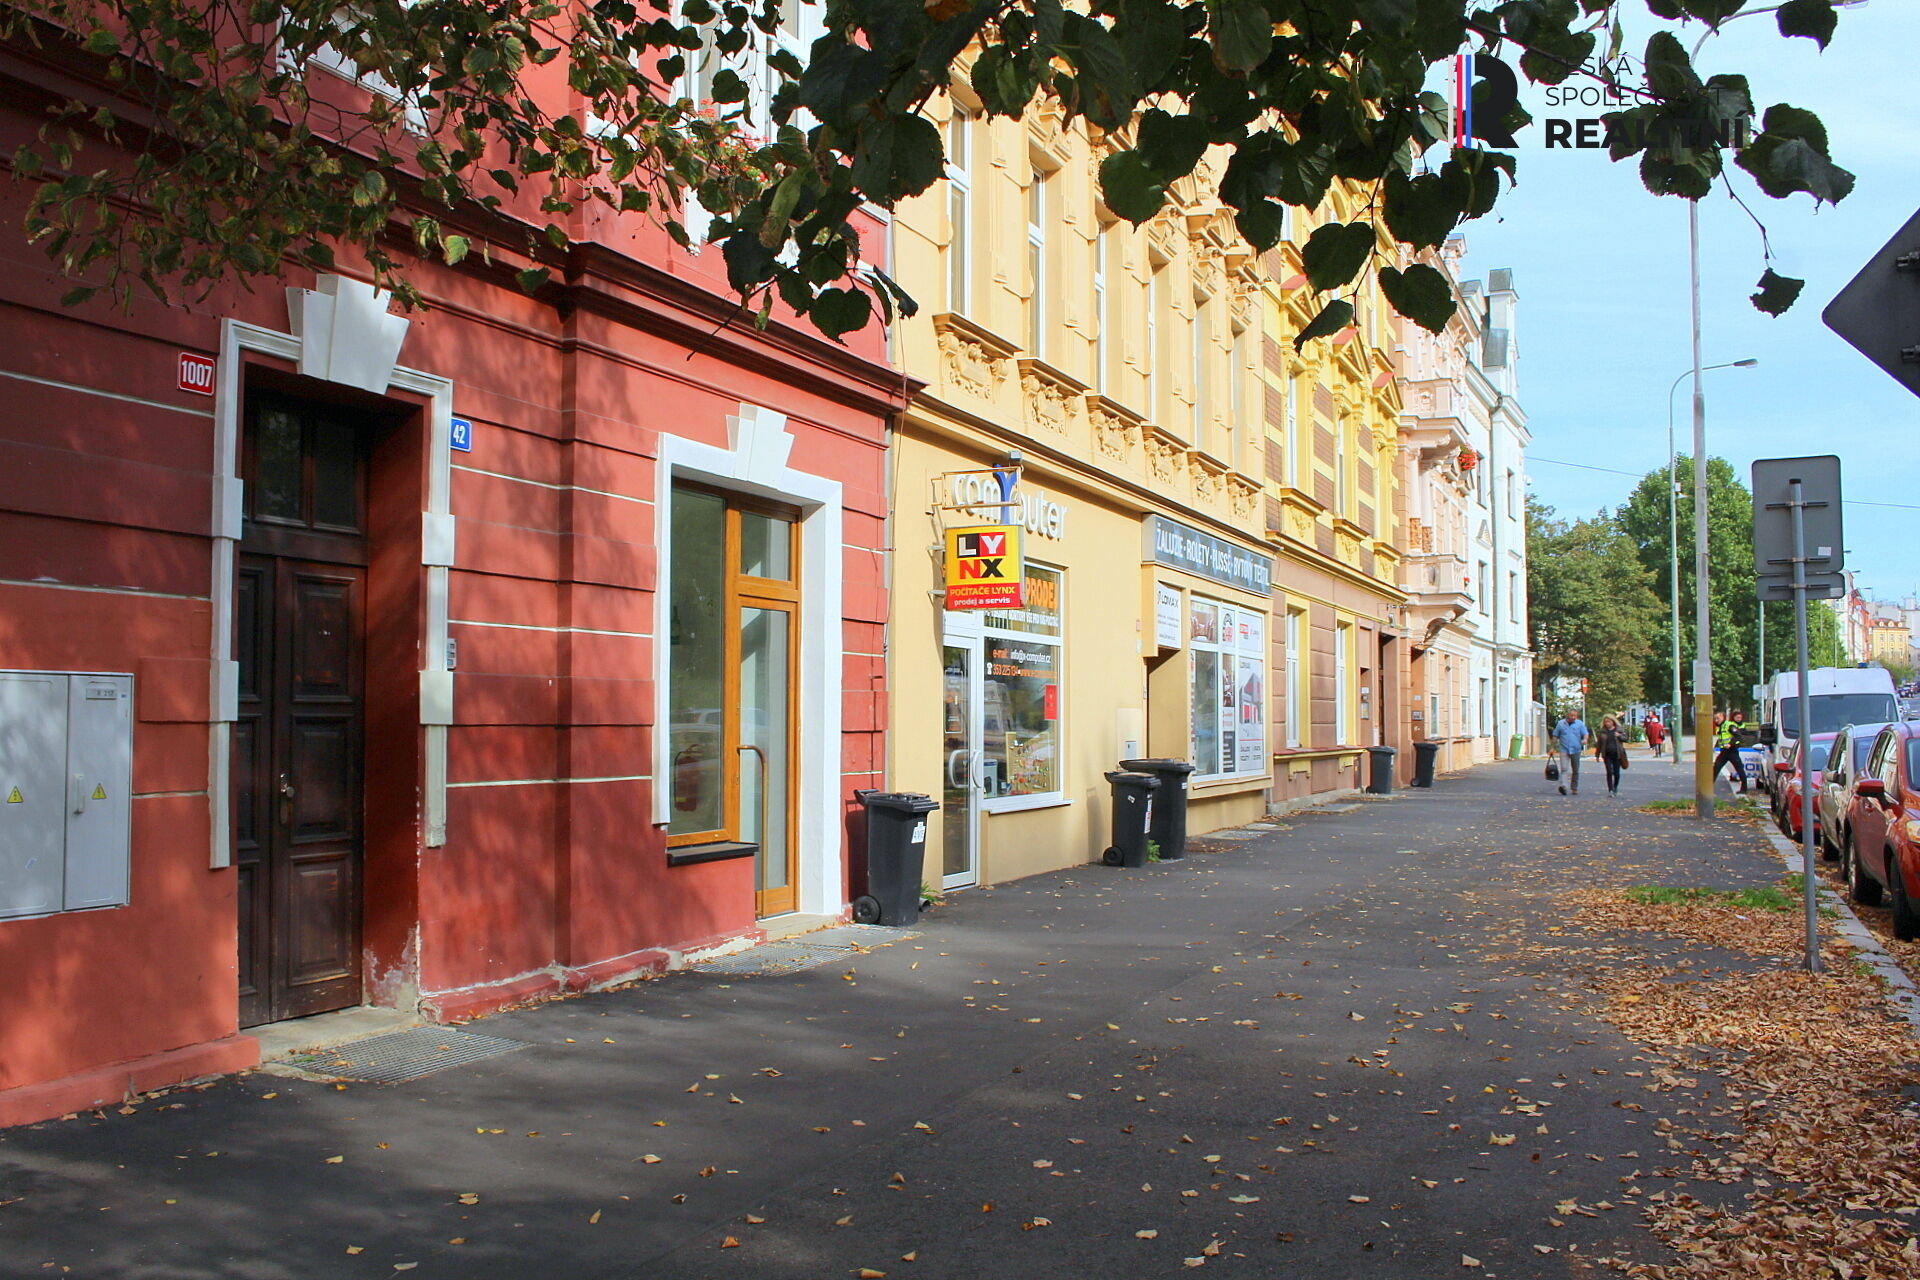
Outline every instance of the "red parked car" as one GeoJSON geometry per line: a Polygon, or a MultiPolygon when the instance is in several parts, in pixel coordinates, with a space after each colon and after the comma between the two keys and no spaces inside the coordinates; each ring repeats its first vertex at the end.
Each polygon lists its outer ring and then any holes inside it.
{"type": "Polygon", "coordinates": [[[1820,784],[1814,789],[1816,838],[1830,848],[1834,857],[1840,856],[1844,849],[1844,836],[1854,783],[1864,774],[1866,762],[1877,736],[1887,725],[1881,722],[1861,725],[1849,725],[1839,731],[1825,761],[1820,784]]]}
{"type": "MultiPolygon", "coordinates": [[[[1774,818],[1780,829],[1796,842],[1803,840],[1803,813],[1801,795],[1800,754],[1808,740],[1803,737],[1792,740],[1783,758],[1775,763],[1776,784],[1772,789],[1774,818]]],[[[1822,769],[1835,734],[1818,734],[1811,738],[1811,786],[1817,795],[1822,782],[1822,769]]],[[[1823,854],[1829,861],[1839,856],[1837,850],[1820,841],[1823,854]]]]}
{"type": "Polygon", "coordinates": [[[1895,937],[1908,942],[1920,936],[1920,911],[1915,904],[1920,895],[1920,722],[1897,722],[1883,728],[1872,743],[1867,760],[1855,782],[1846,815],[1845,868],[1853,900],[1872,905],[1880,900],[1884,885],[1890,892],[1895,937]]]}

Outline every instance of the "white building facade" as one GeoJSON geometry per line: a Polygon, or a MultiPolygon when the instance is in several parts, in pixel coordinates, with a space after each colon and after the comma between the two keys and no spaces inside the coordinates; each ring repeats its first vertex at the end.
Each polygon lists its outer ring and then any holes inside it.
{"type": "Polygon", "coordinates": [[[1491,271],[1486,281],[1460,279],[1464,240],[1455,236],[1429,260],[1454,281],[1458,303],[1454,320],[1440,335],[1403,323],[1399,372],[1405,388],[1401,433],[1409,546],[1402,586],[1408,593],[1413,639],[1413,737],[1438,743],[1438,767],[1444,771],[1534,750],[1532,656],[1528,645],[1526,537],[1526,448],[1531,439],[1518,394],[1517,296],[1509,269],[1491,271]]]}

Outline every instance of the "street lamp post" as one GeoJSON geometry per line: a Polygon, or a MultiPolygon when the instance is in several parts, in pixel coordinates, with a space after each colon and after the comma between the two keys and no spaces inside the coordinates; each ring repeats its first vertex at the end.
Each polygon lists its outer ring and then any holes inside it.
{"type": "MultiPolygon", "coordinates": [[[[1706,587],[1708,579],[1707,486],[1705,459],[1705,410],[1702,384],[1698,198],[1688,198],[1691,313],[1693,419],[1696,592],[1695,723],[1695,810],[1697,818],[1711,818],[1714,802],[1710,743],[1713,699],[1709,609],[1706,587]]],[[[1696,60],[1706,41],[1734,20],[1780,11],[1784,3],[1739,11],[1711,26],[1694,45],[1689,61],[1696,60]]],[[[1835,8],[1853,8],[1865,4],[1868,0],[1834,0],[1835,8]]]]}
{"type": "MultiPolygon", "coordinates": [[[[1679,560],[1677,530],[1677,497],[1679,490],[1674,430],[1674,394],[1681,382],[1692,376],[1692,369],[1677,376],[1670,386],[1668,435],[1669,467],[1670,595],[1672,654],[1671,664],[1672,686],[1671,714],[1676,722],[1668,727],[1674,744],[1675,764],[1680,763],[1683,755],[1684,728],[1682,696],[1680,625],[1679,560]]],[[[1705,367],[1700,372],[1731,368],[1750,368],[1758,363],[1757,359],[1749,358],[1705,367]]],[[[1693,464],[1697,470],[1701,465],[1697,454],[1693,464]]],[[[1697,581],[1696,591],[1703,589],[1697,581]]]]}

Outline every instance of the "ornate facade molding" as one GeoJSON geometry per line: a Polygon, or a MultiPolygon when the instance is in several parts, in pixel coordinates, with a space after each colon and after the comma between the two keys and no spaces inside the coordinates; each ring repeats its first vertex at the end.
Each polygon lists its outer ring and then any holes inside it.
{"type": "Polygon", "coordinates": [[[1037,359],[1028,358],[1017,361],[1027,424],[1037,430],[1066,435],[1077,423],[1087,389],[1084,385],[1037,359]]]}
{"type": "Polygon", "coordinates": [[[945,380],[957,388],[980,398],[991,399],[997,395],[1001,384],[1008,376],[1011,358],[1017,349],[958,315],[946,312],[934,318],[945,380]]]}
{"type": "Polygon", "coordinates": [[[1145,438],[1149,473],[1156,482],[1166,485],[1180,484],[1186,477],[1188,451],[1184,443],[1162,429],[1156,427],[1148,430],[1145,438]]]}
{"type": "Polygon", "coordinates": [[[1143,429],[1142,421],[1131,412],[1100,395],[1087,395],[1084,401],[1091,425],[1095,449],[1103,457],[1122,462],[1137,460],[1140,454],[1143,429]]]}

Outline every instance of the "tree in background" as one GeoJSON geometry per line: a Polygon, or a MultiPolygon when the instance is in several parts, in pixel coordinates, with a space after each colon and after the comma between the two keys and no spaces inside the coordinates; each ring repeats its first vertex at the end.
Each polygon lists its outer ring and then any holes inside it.
{"type": "Polygon", "coordinates": [[[1642,697],[1643,664],[1652,645],[1660,602],[1650,587],[1648,571],[1614,515],[1602,512],[1591,518],[1568,522],[1557,518],[1554,509],[1529,496],[1527,514],[1529,613],[1536,675],[1548,683],[1564,676],[1588,681],[1586,704],[1590,715],[1615,714],[1642,697]]]}
{"type": "MultiPolygon", "coordinates": [[[[1752,710],[1751,686],[1796,663],[1791,601],[1769,602],[1766,611],[1766,671],[1760,671],[1757,628],[1760,611],[1753,563],[1751,494],[1726,460],[1708,458],[1709,604],[1716,707],[1752,710]]],[[[1668,513],[1669,470],[1662,468],[1647,474],[1618,511],[1619,524],[1634,544],[1661,607],[1642,677],[1650,699],[1664,702],[1672,696],[1670,531],[1668,513]]],[[[1695,652],[1695,593],[1692,459],[1683,455],[1675,460],[1682,496],[1677,509],[1683,699],[1691,697],[1691,665],[1695,652]]],[[[1810,666],[1843,663],[1837,622],[1832,611],[1811,600],[1808,609],[1810,666]]]]}
{"type": "MultiPolygon", "coordinates": [[[[1449,282],[1406,252],[1439,246],[1460,222],[1486,214],[1517,172],[1515,131],[1532,121],[1491,72],[1474,86],[1480,138],[1506,150],[1450,146],[1450,103],[1428,87],[1439,63],[1473,49],[1536,85],[1572,85],[1616,103],[1604,142],[1652,194],[1697,199],[1738,180],[1773,198],[1844,199],[1854,177],[1832,161],[1821,120],[1792,104],[1758,105],[1744,76],[1698,74],[1682,37],[1719,29],[1743,0],[1142,0],[844,0],[813,6],[819,37],[801,50],[781,22],[804,7],[779,0],[23,0],[0,7],[0,43],[55,72],[32,86],[47,127],[18,146],[11,167],[33,187],[25,230],[84,297],[100,287],[173,296],[303,265],[326,270],[343,248],[404,298],[412,253],[451,261],[504,253],[529,292],[568,269],[582,218],[597,203],[658,217],[686,243],[686,198],[698,197],[735,288],[764,322],[777,298],[835,338],[910,302],[861,250],[854,214],[866,204],[889,209],[942,177],[943,138],[926,107],[959,86],[989,114],[1018,117],[1037,104],[1101,130],[1100,197],[1115,216],[1143,224],[1183,193],[1216,197],[1255,250],[1274,247],[1293,208],[1318,208],[1334,183],[1364,184],[1371,198],[1360,217],[1315,227],[1303,248],[1303,273],[1322,306],[1298,340],[1338,333],[1352,322],[1351,284],[1373,272],[1396,309],[1437,332],[1455,311],[1449,282]],[[1738,152],[1712,144],[1735,120],[1751,129],[1738,152]],[[341,70],[355,90],[307,74],[316,63],[341,70]]],[[[1781,36],[1828,44],[1837,26],[1836,0],[1787,0],[1771,9],[1781,36]]],[[[1775,314],[1791,305],[1803,282],[1776,274],[1762,234],[1755,306],[1775,314]]]]}

